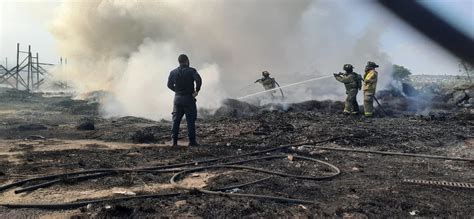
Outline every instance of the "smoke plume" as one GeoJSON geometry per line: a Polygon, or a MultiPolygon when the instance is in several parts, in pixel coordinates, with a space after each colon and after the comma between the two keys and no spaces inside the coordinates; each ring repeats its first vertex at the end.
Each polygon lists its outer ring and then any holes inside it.
{"type": "MultiPolygon", "coordinates": [[[[223,98],[243,96],[263,89],[257,84],[252,84],[266,69],[282,85],[342,71],[343,64],[350,63],[354,65],[357,72],[363,74],[363,67],[367,61],[376,61],[380,66],[381,79],[391,71],[385,66],[391,66],[389,59],[379,48],[381,27],[387,24],[382,21],[371,23],[358,36],[351,26],[355,21],[354,13],[347,13],[351,4],[332,1],[290,0],[263,0],[233,1],[208,0],[202,1],[176,0],[140,1],[113,0],[65,2],[60,9],[50,31],[57,37],[60,54],[68,58],[67,71],[56,71],[56,76],[73,84],[80,93],[103,89],[113,94],[102,103],[102,108],[106,116],[132,115],[156,119],[170,117],[173,93],[166,88],[166,82],[170,71],[177,66],[177,56],[182,53],[188,54],[192,66],[196,68],[203,78],[203,87],[198,98],[198,107],[217,108],[223,98]]],[[[341,98],[344,94],[343,86],[331,78],[285,89],[289,100],[294,102],[312,99],[341,98]]]]}

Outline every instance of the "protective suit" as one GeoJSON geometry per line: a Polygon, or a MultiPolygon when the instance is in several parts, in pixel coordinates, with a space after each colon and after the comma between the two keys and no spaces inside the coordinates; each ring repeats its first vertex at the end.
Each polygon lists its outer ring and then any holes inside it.
{"type": "Polygon", "coordinates": [[[374,108],[373,106],[374,96],[376,92],[376,88],[378,77],[378,72],[374,70],[379,66],[373,62],[368,62],[365,70],[364,79],[363,91],[364,93],[364,115],[368,117],[372,117],[373,116],[374,108]]]}
{"type": "MultiPolygon", "coordinates": [[[[276,80],[275,79],[270,77],[270,75],[268,71],[263,71],[262,74],[262,78],[259,79],[254,82],[257,83],[261,83],[266,91],[267,90],[268,90],[276,88],[277,84],[276,80]]],[[[274,93],[276,93],[276,91],[272,91],[269,93],[273,96],[274,93]]]]}
{"type": "Polygon", "coordinates": [[[358,90],[360,90],[362,83],[362,79],[360,75],[354,72],[353,73],[353,68],[351,64],[346,64],[343,69],[347,72],[344,73],[334,74],[336,80],[340,81],[340,82],[344,83],[346,91],[347,97],[346,95],[345,105],[343,113],[346,114],[354,114],[354,115],[359,113],[359,106],[357,102],[357,98],[358,90]]]}

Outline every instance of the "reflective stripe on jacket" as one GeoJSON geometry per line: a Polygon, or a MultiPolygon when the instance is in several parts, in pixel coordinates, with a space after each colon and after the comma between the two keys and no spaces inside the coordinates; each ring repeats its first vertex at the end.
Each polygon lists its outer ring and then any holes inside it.
{"type": "Polygon", "coordinates": [[[371,70],[364,75],[364,80],[363,91],[375,92],[376,88],[377,81],[378,75],[377,71],[373,70],[371,70]]]}

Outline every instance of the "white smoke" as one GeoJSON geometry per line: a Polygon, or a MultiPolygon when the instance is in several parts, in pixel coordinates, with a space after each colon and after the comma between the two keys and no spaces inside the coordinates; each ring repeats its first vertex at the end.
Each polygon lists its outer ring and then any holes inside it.
{"type": "MultiPolygon", "coordinates": [[[[196,68],[203,78],[203,86],[198,99],[198,107],[215,108],[223,98],[241,96],[263,89],[257,85],[251,85],[245,90],[240,89],[258,79],[261,71],[268,69],[281,85],[342,71],[342,64],[352,63],[361,74],[366,61],[376,61],[381,67],[381,75],[388,71],[382,66],[390,66],[388,59],[378,48],[380,34],[374,29],[375,23],[361,36],[354,35],[349,29],[355,18],[353,13],[346,15],[347,5],[341,2],[304,0],[264,0],[230,1],[208,0],[204,1],[172,0],[144,1],[103,0],[99,1],[71,1],[63,4],[51,29],[58,41],[61,54],[69,59],[67,75],[64,71],[56,71],[56,77],[70,80],[79,92],[106,90],[114,94],[102,103],[105,115],[133,115],[156,119],[170,117],[173,93],[167,89],[166,84],[169,72],[177,66],[177,56],[182,53],[188,54],[192,66],[196,68]]],[[[343,85],[330,79],[292,88],[287,95],[291,101],[299,101],[323,98],[341,98],[344,94],[343,85]]]]}

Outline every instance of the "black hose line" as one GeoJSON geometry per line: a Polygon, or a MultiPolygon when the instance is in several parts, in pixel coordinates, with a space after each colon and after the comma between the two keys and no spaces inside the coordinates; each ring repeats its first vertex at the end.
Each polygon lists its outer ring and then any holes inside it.
{"type": "Polygon", "coordinates": [[[274,177],[270,176],[268,177],[267,177],[253,181],[246,183],[243,184],[230,186],[217,189],[209,189],[212,191],[225,191],[234,189],[239,188],[240,188],[251,185],[259,183],[270,179],[274,177]]]}
{"type": "Polygon", "coordinates": [[[48,187],[55,184],[63,182],[74,182],[74,183],[87,180],[99,178],[101,177],[115,175],[121,173],[137,172],[139,173],[143,172],[147,173],[151,172],[156,173],[171,173],[181,171],[184,169],[157,170],[149,170],[129,169],[117,170],[119,169],[113,171],[107,172],[98,173],[87,175],[72,177],[63,177],[42,183],[33,185],[31,186],[16,190],[15,189],[15,194],[32,191],[36,190],[36,189],[48,187]]]}
{"type": "MultiPolygon", "coordinates": [[[[222,160],[233,159],[241,157],[256,155],[285,149],[294,146],[299,146],[309,144],[307,141],[303,143],[299,143],[283,145],[277,147],[259,151],[251,152],[239,155],[234,155],[216,158],[199,161],[182,163],[174,164],[159,166],[138,168],[120,168],[98,169],[83,170],[79,171],[58,174],[48,175],[26,179],[0,186],[0,191],[2,191],[15,187],[21,186],[29,182],[44,180],[49,180],[64,177],[69,177],[77,175],[98,173],[109,172],[137,172],[149,170],[155,170],[176,168],[179,167],[192,166],[220,161],[222,160]]],[[[311,142],[311,144],[316,144],[331,141],[342,138],[346,137],[348,136],[340,136],[314,142],[311,142]]]]}
{"type": "Polygon", "coordinates": [[[167,197],[172,197],[181,195],[185,195],[187,193],[181,193],[177,192],[179,193],[158,194],[144,195],[125,197],[112,198],[100,199],[85,201],[66,203],[39,204],[0,204],[0,206],[11,208],[28,208],[47,209],[51,210],[66,209],[71,209],[86,206],[89,204],[94,204],[108,202],[126,201],[136,199],[158,198],[167,197]]]}
{"type": "MultiPolygon", "coordinates": [[[[341,172],[338,168],[326,162],[307,157],[297,156],[293,156],[300,159],[310,160],[321,163],[330,167],[335,172],[330,176],[315,177],[307,176],[301,176],[282,173],[251,167],[235,165],[253,161],[283,158],[288,156],[279,155],[262,157],[230,162],[217,165],[187,169],[179,169],[179,167],[193,166],[243,157],[256,155],[286,149],[293,146],[299,146],[307,144],[309,142],[283,145],[274,148],[237,155],[227,156],[200,161],[174,164],[160,166],[136,168],[121,168],[99,169],[84,170],[80,171],[36,177],[0,186],[0,191],[23,185],[28,182],[50,180],[49,181],[16,190],[15,193],[20,193],[46,187],[57,183],[71,181],[79,181],[117,174],[117,173],[136,172],[168,173],[182,171],[172,177],[173,180],[181,174],[191,171],[195,171],[213,168],[230,168],[245,169],[275,175],[286,177],[292,177],[300,179],[319,180],[328,179],[336,176],[341,172]]],[[[76,208],[90,204],[103,202],[116,201],[145,198],[156,198],[180,195],[184,193],[173,193],[169,194],[161,194],[126,197],[103,199],[93,200],[80,202],[49,204],[0,204],[0,206],[15,208],[31,208],[54,209],[76,208]]],[[[310,201],[269,196],[249,194],[233,194],[237,196],[268,199],[277,201],[301,203],[314,203],[310,201]]],[[[207,194],[222,195],[227,193],[217,192],[223,190],[227,190],[257,183],[268,179],[272,177],[265,178],[241,185],[233,186],[215,190],[198,189],[197,191],[207,194]]],[[[343,136],[310,143],[316,144],[343,138],[343,136]]]]}
{"type": "Polygon", "coordinates": [[[341,151],[345,152],[364,153],[375,154],[393,156],[419,157],[422,158],[435,159],[448,160],[459,161],[474,162],[474,158],[473,158],[452,157],[433,155],[422,154],[406,153],[395,152],[381,151],[372,150],[354,149],[350,148],[330,147],[319,146],[308,144],[308,146],[324,150],[341,151]]]}
{"type": "Polygon", "coordinates": [[[34,181],[46,180],[55,179],[61,177],[67,177],[75,175],[86,174],[105,172],[111,171],[111,169],[94,169],[92,170],[86,170],[69,173],[65,173],[59,174],[48,175],[21,180],[16,182],[0,186],[0,191],[1,191],[14,187],[20,186],[25,184],[26,183],[34,181]]]}
{"type": "Polygon", "coordinates": [[[75,182],[96,178],[111,175],[114,173],[112,172],[106,172],[104,173],[97,173],[89,175],[73,177],[67,178],[67,177],[50,181],[44,183],[38,184],[20,189],[14,191],[15,194],[23,193],[24,192],[33,191],[37,189],[42,188],[61,182],[75,182]]]}
{"type": "MultiPolygon", "coordinates": [[[[295,158],[317,162],[327,166],[334,171],[333,172],[332,175],[324,176],[313,176],[295,175],[279,172],[262,169],[248,166],[236,165],[218,165],[202,167],[194,168],[185,170],[178,173],[174,174],[170,180],[171,184],[177,185],[176,181],[180,179],[180,176],[188,173],[195,172],[203,170],[220,168],[243,169],[275,175],[283,177],[287,177],[299,179],[312,180],[325,180],[333,178],[340,174],[340,169],[335,166],[326,162],[312,158],[297,155],[293,155],[294,159],[295,158]]],[[[275,155],[277,156],[268,157],[265,159],[274,158],[272,159],[282,158],[286,158],[286,155],[275,155]]]]}
{"type": "MultiPolygon", "coordinates": [[[[116,169],[118,170],[113,172],[98,173],[94,174],[75,177],[63,177],[59,179],[56,179],[27,187],[21,189],[15,190],[15,195],[20,193],[33,191],[37,189],[42,188],[48,187],[55,184],[63,182],[77,182],[86,180],[91,179],[95,179],[100,177],[114,175],[114,174],[131,172],[144,173],[171,173],[180,172],[186,169],[155,170],[137,169],[126,169],[120,170],[116,169]]],[[[246,163],[254,161],[263,160],[273,159],[277,158],[281,158],[283,157],[278,155],[276,156],[271,156],[261,157],[244,160],[232,162],[224,163],[220,165],[230,165],[246,163]]]]}
{"type": "MultiPolygon", "coordinates": [[[[156,194],[142,195],[127,197],[108,198],[84,201],[75,202],[67,203],[39,204],[0,204],[0,206],[11,208],[27,208],[46,209],[51,210],[68,209],[72,209],[81,207],[86,206],[90,204],[109,203],[139,199],[153,199],[170,197],[174,197],[182,195],[189,195],[190,193],[186,191],[182,191],[184,192],[180,192],[161,194],[156,194]]],[[[215,189],[210,191],[223,191],[230,190],[236,188],[240,188],[261,182],[269,179],[273,177],[267,177],[258,180],[242,184],[215,189]]]]}
{"type": "MultiPolygon", "coordinates": [[[[89,175],[80,176],[74,177],[63,177],[42,183],[23,188],[21,189],[15,190],[15,195],[20,193],[33,191],[40,188],[45,188],[61,182],[77,182],[86,180],[90,179],[94,179],[105,176],[108,176],[120,173],[136,172],[137,173],[173,173],[178,172],[186,170],[182,168],[180,169],[158,170],[136,169],[127,169],[119,170],[112,172],[97,173],[89,175]]],[[[232,162],[221,164],[223,165],[227,165],[244,163],[258,160],[262,160],[270,158],[274,158],[272,156],[268,157],[264,157],[232,162]]]]}
{"type": "MultiPolygon", "coordinates": [[[[364,153],[378,154],[382,155],[401,156],[417,157],[433,159],[440,159],[447,160],[462,161],[473,162],[474,160],[470,158],[450,157],[433,155],[419,154],[406,153],[392,152],[380,151],[368,150],[345,148],[338,148],[310,145],[308,146],[314,147],[325,150],[341,151],[345,152],[364,153]]],[[[111,172],[107,174],[96,174],[87,176],[77,177],[78,181],[82,179],[92,179],[110,175],[114,173],[125,172],[146,172],[163,173],[167,173],[181,171],[184,169],[154,170],[154,168],[143,168],[141,169],[110,169],[111,172]]],[[[20,193],[28,191],[32,191],[39,188],[43,188],[60,182],[76,179],[75,177],[68,178],[66,174],[66,178],[57,179],[47,182],[40,184],[35,185],[21,189],[15,191],[15,193],[20,193]]],[[[242,161],[232,162],[221,164],[224,165],[229,165],[243,163],[248,162],[253,160],[244,160],[242,161]]],[[[169,165],[174,167],[181,164],[175,165],[169,165]]],[[[100,169],[97,171],[104,171],[104,169],[100,169]]],[[[254,160],[261,160],[261,158],[258,158],[254,160]]],[[[58,176],[57,174],[53,176],[58,176]]],[[[299,152],[300,151],[294,151],[299,152]]]]}
{"type": "Polygon", "coordinates": [[[286,149],[293,146],[298,146],[307,145],[321,149],[359,153],[368,153],[384,155],[406,156],[459,161],[466,161],[473,162],[474,159],[470,158],[449,157],[432,155],[405,153],[365,150],[345,148],[337,148],[317,146],[313,145],[349,136],[340,136],[316,142],[290,144],[264,150],[246,153],[245,154],[214,158],[200,161],[148,167],[134,168],[121,168],[99,169],[84,170],[80,171],[36,177],[0,186],[0,191],[19,186],[29,182],[49,180],[49,181],[16,190],[15,193],[20,193],[46,187],[57,183],[78,181],[85,180],[122,173],[135,172],[139,173],[143,172],[160,173],[176,173],[169,181],[177,187],[188,190],[188,192],[181,192],[165,194],[155,194],[126,197],[109,198],[67,203],[43,204],[0,204],[2,206],[12,208],[30,208],[53,209],[65,209],[76,208],[97,203],[123,201],[135,199],[158,198],[193,194],[197,191],[204,194],[262,199],[284,202],[295,203],[305,203],[310,204],[315,202],[313,201],[255,194],[229,193],[220,192],[254,184],[270,179],[272,176],[243,184],[234,186],[230,186],[218,189],[189,188],[181,186],[177,182],[179,178],[188,173],[210,169],[227,168],[249,170],[284,177],[290,177],[299,179],[314,180],[321,180],[330,179],[340,174],[340,170],[332,164],[308,157],[293,155],[294,158],[313,161],[328,166],[332,171],[332,175],[326,176],[306,176],[294,175],[246,166],[236,165],[254,161],[275,159],[287,157],[284,155],[276,155],[260,157],[194,168],[181,168],[188,166],[194,166],[243,157],[250,156],[286,149]]]}
{"type": "MultiPolygon", "coordinates": [[[[276,201],[283,202],[295,203],[314,204],[314,201],[281,197],[273,196],[252,194],[232,193],[226,193],[199,188],[182,186],[183,185],[178,184],[178,180],[184,175],[189,173],[194,172],[210,169],[224,168],[239,169],[251,170],[264,173],[285,177],[289,177],[298,179],[313,180],[325,180],[333,178],[340,174],[340,170],[335,166],[326,162],[312,158],[302,156],[294,155],[293,158],[295,158],[317,162],[327,166],[334,171],[333,172],[332,175],[326,176],[308,176],[294,175],[252,167],[247,166],[235,165],[218,165],[188,169],[175,174],[170,178],[170,183],[178,188],[194,191],[196,190],[206,194],[226,196],[246,197],[249,198],[263,199],[276,201]]],[[[260,159],[270,159],[285,158],[288,156],[282,155],[277,155],[266,157],[260,159]]]]}
{"type": "MultiPolygon", "coordinates": [[[[105,176],[110,176],[119,172],[106,172],[104,173],[98,173],[94,174],[75,177],[57,179],[34,185],[27,187],[21,189],[15,190],[15,194],[26,192],[33,191],[40,188],[44,188],[58,183],[65,182],[75,182],[82,181],[90,179],[93,179],[105,176]]],[[[285,156],[278,155],[274,156],[268,156],[250,159],[232,162],[224,163],[221,165],[231,165],[251,162],[261,160],[266,160],[287,157],[285,156]]],[[[182,171],[186,169],[172,169],[170,170],[122,170],[122,172],[143,172],[147,173],[151,172],[156,173],[168,173],[182,171]]],[[[323,162],[326,165],[331,165],[333,169],[338,169],[330,164],[323,162]]],[[[258,170],[254,169],[254,170],[262,172],[266,170],[258,170]]],[[[292,176],[288,176],[298,178],[298,176],[292,176]]],[[[201,167],[204,169],[209,168],[207,167],[201,167]]],[[[318,162],[322,162],[324,161],[316,161],[318,162]]],[[[202,169],[200,168],[194,168],[197,169],[202,169]]],[[[287,176],[285,175],[279,175],[282,176],[287,176]]],[[[299,157],[298,155],[294,157],[299,157]]],[[[214,166],[209,166],[210,168],[214,166]]]]}

